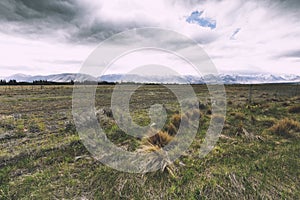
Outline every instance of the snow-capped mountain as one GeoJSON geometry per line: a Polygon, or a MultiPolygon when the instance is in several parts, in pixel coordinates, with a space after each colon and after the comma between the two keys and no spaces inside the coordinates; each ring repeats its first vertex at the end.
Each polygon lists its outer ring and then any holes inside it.
{"type": "Polygon", "coordinates": [[[46,80],[52,82],[68,82],[76,80],[82,82],[87,80],[91,80],[96,79],[90,76],[85,74],[67,73],[62,73],[64,74],[60,74],[44,75],[46,76],[40,75],[33,76],[21,74],[17,74],[7,77],[3,78],[7,81],[11,80],[15,80],[19,82],[31,82],[41,80],[46,80]]]}
{"type": "Polygon", "coordinates": [[[45,80],[55,82],[65,82],[76,81],[80,82],[87,81],[103,81],[117,83],[124,82],[147,83],[175,83],[182,84],[186,83],[193,84],[198,84],[212,82],[217,79],[225,84],[248,84],[271,83],[300,83],[300,76],[296,75],[283,75],[261,74],[220,74],[216,77],[212,75],[208,75],[201,77],[191,75],[179,76],[151,76],[132,74],[114,74],[104,75],[100,77],[93,77],[85,74],[67,73],[61,74],[56,74],[44,76],[33,76],[21,74],[18,74],[3,78],[7,81],[12,80],[16,80],[19,82],[32,82],[36,80],[45,80]]]}
{"type": "Polygon", "coordinates": [[[32,76],[19,73],[20,74],[15,74],[11,76],[0,78],[3,79],[4,79],[8,81],[9,80],[16,80],[20,82],[24,81],[25,82],[32,77],[32,76]]]}
{"type": "Polygon", "coordinates": [[[175,76],[145,76],[133,74],[124,74],[126,75],[118,74],[113,74],[109,75],[104,75],[98,78],[99,81],[114,82],[119,82],[117,83],[124,82],[144,83],[176,83],[180,84],[187,83],[186,78],[187,77],[175,76]]]}

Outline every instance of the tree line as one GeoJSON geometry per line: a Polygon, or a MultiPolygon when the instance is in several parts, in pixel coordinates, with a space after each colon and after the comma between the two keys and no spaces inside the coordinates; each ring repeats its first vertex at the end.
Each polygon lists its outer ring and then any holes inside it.
{"type": "MultiPolygon", "coordinates": [[[[0,85],[74,85],[76,81],[72,80],[68,82],[56,82],[44,80],[36,80],[32,82],[19,82],[16,80],[10,80],[8,81],[4,80],[0,80],[0,85]]],[[[91,85],[96,83],[97,84],[96,82],[90,81],[85,81],[81,82],[76,82],[76,84],[91,85]]],[[[98,82],[99,85],[112,85],[115,83],[111,83],[104,81],[100,82],[98,82]]]]}

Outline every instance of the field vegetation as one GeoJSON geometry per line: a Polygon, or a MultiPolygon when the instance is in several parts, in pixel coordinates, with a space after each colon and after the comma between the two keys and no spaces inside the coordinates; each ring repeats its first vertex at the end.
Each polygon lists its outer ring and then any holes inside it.
{"type": "Polygon", "coordinates": [[[199,149],[204,140],[205,134],[211,120],[223,120],[222,116],[214,115],[211,109],[211,102],[205,85],[193,85],[199,101],[199,108],[189,113],[181,113],[179,105],[174,94],[166,88],[158,85],[146,85],[138,89],[131,98],[130,110],[136,124],[147,125],[150,121],[148,111],[152,104],[163,104],[167,112],[168,119],[162,131],[153,129],[155,133],[152,137],[138,139],[128,135],[117,126],[110,108],[110,99],[114,85],[98,85],[95,104],[99,122],[106,132],[108,139],[118,146],[128,151],[156,151],[175,139],[180,123],[188,117],[200,116],[198,132],[190,148],[174,163],[166,163],[162,170],[144,174],[135,174],[119,172],[104,165],[92,157],[83,144],[76,130],[72,115],[72,85],[18,86],[0,86],[0,199],[164,199],[300,199],[300,94],[299,85],[286,84],[254,85],[250,94],[248,85],[226,85],[227,101],[227,111],[224,127],[218,142],[212,151],[205,158],[199,158],[199,149]]]}

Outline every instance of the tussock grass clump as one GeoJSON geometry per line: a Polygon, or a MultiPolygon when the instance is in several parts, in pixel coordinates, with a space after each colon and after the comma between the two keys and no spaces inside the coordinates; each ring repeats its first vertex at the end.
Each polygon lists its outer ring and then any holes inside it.
{"type": "Polygon", "coordinates": [[[168,134],[167,132],[163,131],[158,131],[156,134],[150,137],[146,138],[146,140],[144,142],[146,145],[147,143],[157,147],[161,148],[165,146],[171,141],[172,141],[173,137],[168,134]]]}
{"type": "Polygon", "coordinates": [[[190,120],[195,120],[201,117],[201,112],[198,110],[195,110],[191,111],[186,114],[188,118],[192,119],[190,120]]]}
{"type": "Polygon", "coordinates": [[[175,114],[171,117],[170,122],[171,123],[178,129],[180,127],[181,119],[181,115],[179,114],[175,114]]]}
{"type": "Polygon", "coordinates": [[[182,122],[181,120],[182,125],[186,126],[186,124],[187,126],[189,122],[189,118],[185,115],[182,115],[182,119],[181,117],[182,122]]]}
{"type": "Polygon", "coordinates": [[[166,131],[167,131],[169,135],[173,136],[177,134],[178,130],[172,123],[168,125],[166,129],[166,131]]]}
{"type": "Polygon", "coordinates": [[[194,120],[196,117],[201,115],[199,110],[194,110],[188,113],[183,115],[177,114],[177,113],[172,115],[168,124],[165,128],[165,131],[170,134],[169,135],[173,136],[176,135],[181,125],[186,126],[188,125],[190,121],[188,120],[190,119],[194,120]]]}
{"type": "Polygon", "coordinates": [[[297,132],[299,133],[300,131],[300,123],[296,121],[291,119],[286,118],[279,121],[270,128],[269,129],[272,133],[283,136],[287,137],[291,137],[295,136],[296,131],[297,132]]]}
{"type": "Polygon", "coordinates": [[[239,112],[236,112],[233,114],[235,119],[240,120],[244,120],[245,119],[245,115],[243,113],[239,112]]]}
{"type": "MultiPolygon", "coordinates": [[[[174,137],[169,135],[167,132],[163,131],[159,131],[154,135],[150,137],[142,139],[142,144],[139,150],[139,151],[144,152],[155,152],[159,154],[161,156],[155,159],[155,161],[150,163],[152,165],[159,165],[161,166],[161,170],[162,172],[166,170],[171,176],[175,178],[176,177],[175,172],[175,168],[174,166],[169,159],[168,155],[161,149],[166,146],[168,143],[172,141],[174,137]]],[[[154,130],[153,130],[151,131],[156,131],[154,130]]]]}
{"type": "Polygon", "coordinates": [[[296,105],[289,107],[288,110],[289,113],[300,113],[300,105],[296,105]]]}
{"type": "Polygon", "coordinates": [[[211,118],[212,122],[217,123],[221,123],[225,121],[225,119],[223,115],[218,114],[214,114],[214,116],[213,114],[211,118]]]}

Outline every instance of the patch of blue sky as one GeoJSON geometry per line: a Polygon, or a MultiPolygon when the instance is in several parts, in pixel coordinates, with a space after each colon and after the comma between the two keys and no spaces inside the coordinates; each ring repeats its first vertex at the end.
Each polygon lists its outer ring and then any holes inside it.
{"type": "Polygon", "coordinates": [[[194,11],[194,13],[193,11],[189,17],[187,17],[186,21],[189,23],[194,24],[198,24],[200,26],[205,27],[209,27],[211,29],[215,29],[216,27],[216,20],[214,20],[210,18],[201,17],[201,15],[202,15],[204,11],[194,11]]]}

